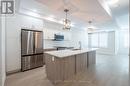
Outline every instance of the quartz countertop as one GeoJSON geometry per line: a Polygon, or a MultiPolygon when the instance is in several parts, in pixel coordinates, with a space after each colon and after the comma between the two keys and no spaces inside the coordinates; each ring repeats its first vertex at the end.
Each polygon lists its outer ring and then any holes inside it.
{"type": "Polygon", "coordinates": [[[62,58],[70,56],[84,53],[97,50],[99,48],[87,48],[89,49],[85,49],[71,50],[66,50],[52,51],[48,51],[44,53],[47,54],[60,58],[62,58]]]}

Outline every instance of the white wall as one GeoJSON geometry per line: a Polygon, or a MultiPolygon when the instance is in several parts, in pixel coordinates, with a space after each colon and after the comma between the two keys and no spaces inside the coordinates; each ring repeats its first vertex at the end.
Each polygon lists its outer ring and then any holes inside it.
{"type": "Polygon", "coordinates": [[[5,17],[1,17],[0,20],[1,20],[0,25],[1,26],[3,27],[0,27],[0,86],[4,86],[5,78],[6,78],[5,69],[5,17]]]}
{"type": "Polygon", "coordinates": [[[0,86],[2,86],[2,34],[1,36],[2,32],[2,20],[0,16],[0,86]]]}
{"type": "Polygon", "coordinates": [[[83,49],[88,48],[88,35],[87,30],[80,30],[72,29],[71,34],[72,34],[71,41],[71,46],[72,44],[75,48],[79,48],[79,41],[81,41],[82,47],[83,49]]]}
{"type": "Polygon", "coordinates": [[[97,52],[97,53],[102,54],[108,54],[113,55],[117,54],[118,46],[118,42],[116,41],[119,41],[115,39],[117,39],[116,32],[117,31],[111,31],[109,32],[108,33],[108,44],[107,48],[100,48],[97,52]]]}
{"type": "Polygon", "coordinates": [[[2,86],[2,34],[1,36],[2,32],[2,20],[0,16],[0,86],[2,86]]]}
{"type": "Polygon", "coordinates": [[[11,71],[18,70],[21,68],[21,41],[20,39],[21,27],[24,28],[30,28],[39,30],[43,30],[44,34],[44,48],[52,48],[54,46],[72,46],[77,47],[78,45],[78,41],[82,41],[83,47],[87,48],[87,31],[83,31],[75,30],[75,28],[71,28],[74,30],[70,31],[66,31],[62,30],[62,25],[56,23],[50,22],[43,20],[20,14],[16,14],[14,17],[10,17],[5,20],[7,20],[6,23],[7,29],[6,34],[7,34],[6,38],[7,43],[6,44],[7,48],[6,55],[7,55],[6,62],[6,70],[7,72],[11,71]],[[52,39],[55,33],[62,34],[66,35],[65,36],[65,41],[61,41],[57,42],[58,41],[52,41],[52,39]]]}
{"type": "Polygon", "coordinates": [[[45,31],[44,35],[45,41],[44,39],[44,48],[52,48],[54,46],[65,46],[79,48],[79,41],[81,41],[83,46],[83,48],[87,48],[87,43],[88,45],[87,41],[88,43],[87,38],[87,29],[86,31],[84,30],[77,29],[72,27],[71,30],[68,31],[66,30],[61,29],[63,28],[63,25],[58,24],[53,22],[44,21],[44,33],[45,31]],[[64,41],[51,41],[53,40],[54,36],[54,34],[63,34],[65,38],[64,41]],[[52,39],[52,40],[46,40],[47,39],[52,39]],[[48,37],[45,36],[50,36],[48,37]]]}
{"type": "Polygon", "coordinates": [[[71,34],[71,32],[70,31],[66,31],[62,29],[63,26],[57,23],[46,21],[44,19],[44,31],[43,29],[44,33],[44,46],[45,50],[47,48],[53,48],[53,46],[70,46],[71,34]],[[53,41],[54,37],[54,34],[60,34],[64,35],[64,39],[65,37],[64,41],[53,41]]]}
{"type": "Polygon", "coordinates": [[[124,42],[124,36],[125,34],[129,34],[129,31],[127,30],[120,30],[118,31],[119,37],[119,47],[118,54],[128,55],[129,53],[129,47],[125,47],[124,44],[125,40],[124,42]]]}
{"type": "Polygon", "coordinates": [[[15,70],[20,69],[21,65],[21,36],[20,38],[21,34],[21,28],[30,28],[39,30],[43,30],[43,21],[39,19],[34,18],[27,16],[16,14],[16,15],[12,17],[8,17],[6,20],[6,29],[7,27],[6,36],[6,44],[7,48],[6,55],[7,55],[6,62],[6,71],[11,71],[15,70]]]}
{"type": "Polygon", "coordinates": [[[118,44],[117,46],[118,43],[116,39],[117,39],[116,32],[117,31],[110,31],[108,32],[99,32],[101,33],[96,32],[89,35],[89,40],[87,41],[89,41],[88,45],[90,46],[88,47],[95,47],[93,46],[98,47],[100,48],[97,50],[98,55],[99,54],[105,54],[114,55],[118,52],[117,51],[118,46],[117,48],[118,44]],[[106,34],[106,38],[101,38],[101,36],[105,36],[100,34],[102,33],[105,33],[106,34]],[[102,44],[102,42],[106,43],[107,46],[102,46],[99,44],[102,44]],[[93,37],[91,36],[94,35],[93,37]],[[94,42],[94,46],[93,44],[94,42]]]}
{"type": "MultiPolygon", "coordinates": [[[[107,46],[106,48],[99,48],[99,50],[97,50],[97,53],[101,54],[105,54],[114,55],[119,54],[128,55],[129,53],[129,48],[124,47],[124,35],[128,33],[128,31],[126,30],[114,30],[116,31],[112,31],[108,32],[108,37],[107,41],[108,39],[107,46]]],[[[89,43],[88,43],[91,48],[91,43],[92,45],[91,40],[91,35],[89,38],[89,43]]]]}

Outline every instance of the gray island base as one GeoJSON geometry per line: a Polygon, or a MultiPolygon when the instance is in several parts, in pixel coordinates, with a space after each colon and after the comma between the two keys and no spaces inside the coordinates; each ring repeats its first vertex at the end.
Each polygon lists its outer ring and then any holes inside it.
{"type": "Polygon", "coordinates": [[[55,83],[66,81],[70,79],[77,74],[80,73],[84,72],[89,66],[96,63],[96,52],[97,48],[90,48],[92,49],[82,50],[67,50],[53,51],[45,52],[45,59],[46,69],[47,77],[52,83],[57,84],[55,83]]]}

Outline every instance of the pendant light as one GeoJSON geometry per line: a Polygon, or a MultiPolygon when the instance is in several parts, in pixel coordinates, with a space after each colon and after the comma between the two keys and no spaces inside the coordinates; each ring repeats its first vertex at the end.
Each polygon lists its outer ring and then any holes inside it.
{"type": "Polygon", "coordinates": [[[92,25],[92,21],[88,21],[89,27],[88,25],[88,29],[92,29],[91,30],[96,28],[92,25]]]}
{"type": "Polygon", "coordinates": [[[66,30],[70,30],[71,26],[71,22],[67,17],[67,12],[70,12],[68,11],[70,10],[66,9],[63,11],[66,13],[66,17],[63,21],[63,26],[64,24],[63,29],[66,30]]]}
{"type": "Polygon", "coordinates": [[[97,28],[92,24],[93,22],[92,21],[88,21],[88,25],[89,23],[88,27],[88,31],[95,31],[97,28]]]}

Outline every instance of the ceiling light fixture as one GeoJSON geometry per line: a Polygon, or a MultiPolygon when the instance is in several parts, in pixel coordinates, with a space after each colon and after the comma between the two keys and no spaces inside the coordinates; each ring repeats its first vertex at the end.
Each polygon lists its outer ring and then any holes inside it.
{"type": "Polygon", "coordinates": [[[88,21],[89,24],[88,29],[88,30],[92,31],[98,28],[96,28],[96,27],[92,25],[92,21],[88,21]]]}
{"type": "Polygon", "coordinates": [[[64,25],[63,29],[66,30],[70,30],[71,26],[71,22],[68,18],[67,20],[67,12],[70,12],[68,11],[70,10],[66,9],[63,11],[66,13],[66,17],[63,21],[63,25],[64,25]]]}
{"type": "Polygon", "coordinates": [[[88,29],[93,29],[95,27],[93,26],[92,25],[92,21],[88,21],[89,24],[88,29]]]}

